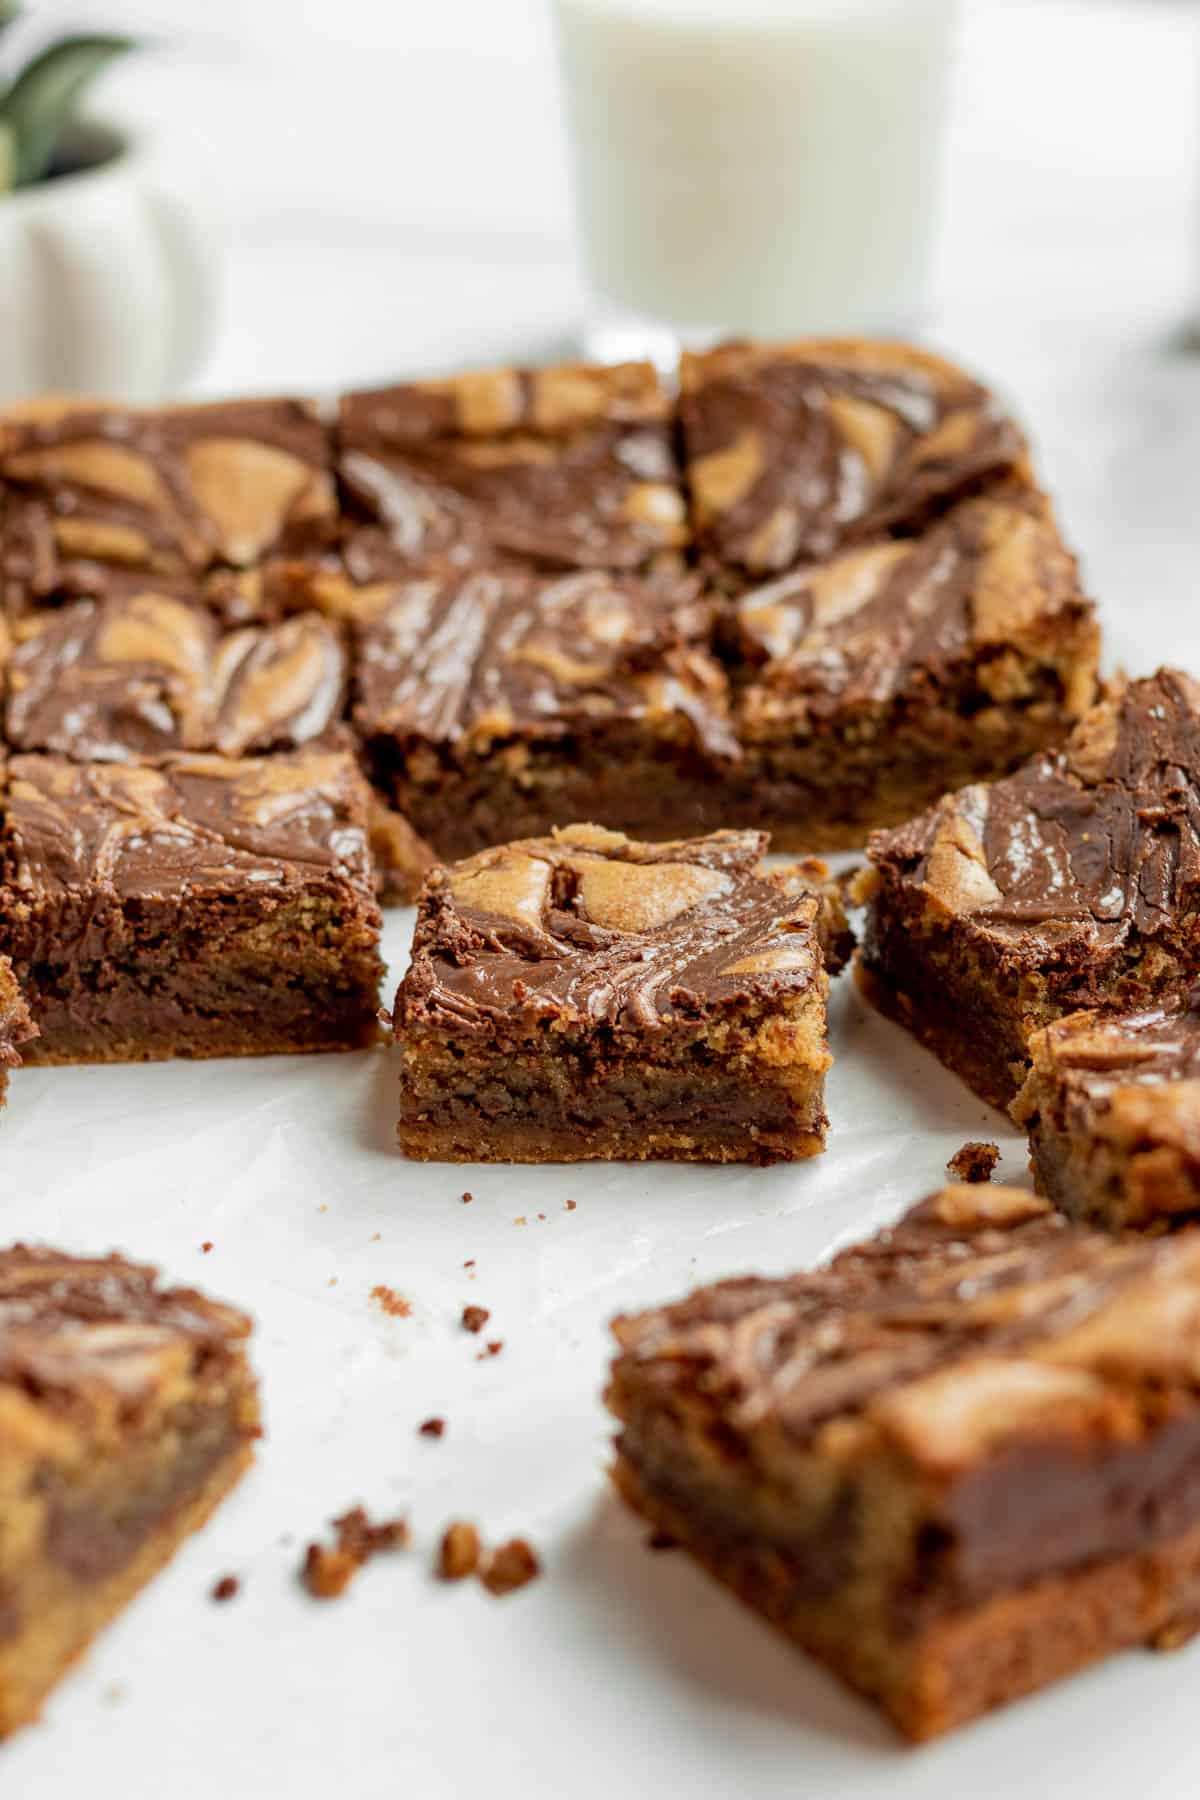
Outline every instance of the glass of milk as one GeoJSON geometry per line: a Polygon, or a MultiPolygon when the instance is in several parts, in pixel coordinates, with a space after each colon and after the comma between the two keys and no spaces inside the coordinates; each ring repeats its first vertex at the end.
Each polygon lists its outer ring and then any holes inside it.
{"type": "Polygon", "coordinates": [[[922,311],[936,207],[945,92],[956,0],[554,0],[582,254],[596,309],[586,348],[603,358],[645,353],[668,361],[681,342],[696,346],[733,332],[767,337],[826,332],[903,332],[922,311]]]}

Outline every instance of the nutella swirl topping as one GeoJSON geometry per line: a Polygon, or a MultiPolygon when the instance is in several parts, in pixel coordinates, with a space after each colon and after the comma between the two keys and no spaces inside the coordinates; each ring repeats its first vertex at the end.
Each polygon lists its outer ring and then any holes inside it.
{"type": "Polygon", "coordinates": [[[18,1245],[0,1253],[0,1382],[30,1387],[41,1394],[95,1405],[102,1397],[125,1407],[139,1404],[204,1357],[226,1354],[251,1331],[246,1316],[191,1289],[160,1288],[155,1270],[114,1256],[99,1258],[72,1257],[50,1249],[18,1245]]]}
{"type": "Polygon", "coordinates": [[[549,837],[501,846],[431,875],[422,896],[412,964],[397,997],[397,1022],[433,1016],[467,1030],[548,1019],[654,1027],[764,995],[803,994],[822,982],[818,930],[823,910],[820,894],[801,883],[769,878],[757,867],[767,841],[761,833],[721,832],[705,838],[649,846],[595,826],[572,826],[549,837]]]}
{"type": "Polygon", "coordinates": [[[992,784],[967,787],[906,826],[873,834],[869,855],[885,878],[919,885],[938,904],[1016,955],[1032,958],[1078,945],[1096,957],[1118,949],[1135,934],[1142,939],[1175,932],[1200,883],[1200,686],[1178,671],[1167,670],[1122,688],[1083,717],[1063,751],[1035,757],[1013,776],[992,784]]]}
{"type": "Polygon", "coordinates": [[[1003,1447],[1067,1431],[1077,1443],[1129,1440],[1140,1428],[1139,1389],[1153,1394],[1174,1383],[1192,1391],[1200,1381],[1200,1239],[1121,1241],[1072,1225],[1043,1199],[1013,1188],[966,1185],[948,1188],[913,1209],[897,1226],[843,1252],[823,1271],[781,1279],[751,1277],[719,1283],[667,1308],[615,1321],[622,1360],[652,1373],[655,1401],[718,1407],[726,1437],[787,1439],[853,1460],[868,1431],[934,1475],[953,1475],[1003,1447]]]}
{"type": "Polygon", "coordinates": [[[23,623],[9,669],[5,733],[15,749],[54,752],[82,760],[130,761],[172,750],[218,750],[231,756],[299,746],[330,733],[339,721],[347,679],[346,656],[338,635],[318,614],[302,614],[269,627],[250,627],[223,634],[203,606],[149,589],[124,597],[79,602],[38,613],[23,623]]]}
{"type": "Polygon", "coordinates": [[[606,367],[571,364],[538,370],[496,369],[347,396],[341,402],[338,432],[340,477],[365,529],[350,534],[345,555],[355,580],[365,581],[433,563],[512,562],[528,567],[640,569],[687,543],[685,506],[673,452],[669,398],[649,363],[606,367]]]}
{"type": "Polygon", "coordinates": [[[730,344],[682,360],[679,412],[685,447],[685,467],[698,541],[718,563],[752,581],[836,554],[851,544],[915,528],[953,499],[1023,466],[1025,444],[1017,427],[1000,413],[988,391],[945,361],[903,345],[852,340],[814,340],[785,345],[730,344]]]}
{"type": "Polygon", "coordinates": [[[348,879],[370,891],[372,876],[367,844],[367,789],[352,757],[345,753],[311,750],[265,759],[232,760],[216,756],[175,754],[154,767],[117,764],[75,764],[50,755],[11,757],[0,812],[0,892],[7,888],[9,904],[27,905],[62,893],[100,888],[123,898],[149,898],[201,889],[299,885],[319,872],[348,879]]]}
{"type": "Polygon", "coordinates": [[[732,760],[739,754],[729,721],[727,681],[721,668],[701,645],[711,619],[692,582],[658,585],[591,571],[546,580],[519,572],[492,572],[411,580],[397,585],[388,603],[358,632],[355,721],[365,736],[386,735],[411,746],[422,742],[474,755],[507,738],[565,736],[608,719],[677,717],[679,728],[714,756],[732,760]]]}

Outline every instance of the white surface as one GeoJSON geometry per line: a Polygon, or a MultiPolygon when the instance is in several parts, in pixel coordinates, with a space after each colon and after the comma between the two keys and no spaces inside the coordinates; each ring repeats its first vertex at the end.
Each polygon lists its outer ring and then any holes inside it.
{"type": "Polygon", "coordinates": [[[684,328],[766,335],[896,329],[915,318],[923,305],[936,200],[954,5],[948,0],[718,0],[555,0],[581,251],[591,285],[610,307],[684,328]]]}
{"type": "MultiPolygon", "coordinates": [[[[53,1699],[46,1723],[0,1752],[0,1791],[28,1800],[127,1795],[453,1800],[460,1796],[832,1796],[988,1800],[1008,1794],[1194,1797],[1200,1770],[1195,1704],[1200,1647],[1168,1660],[1132,1655],[921,1753],[901,1751],[874,1718],[675,1555],[653,1556],[605,1491],[604,1324],[613,1311],[672,1296],[700,1278],[798,1265],[883,1220],[939,1181],[946,1156],[968,1136],[1001,1136],[1004,1175],[1021,1175],[1022,1144],[893,1027],[865,1017],[843,983],[835,1005],[830,1152],[807,1168],[770,1170],[409,1168],[390,1151],[396,1074],[388,1057],[18,1074],[0,1134],[6,1233],[88,1249],[120,1245],[255,1311],[270,1430],[256,1474],[53,1699]],[[413,1514],[417,1549],[369,1568],[343,1603],[319,1609],[293,1588],[302,1542],[354,1498],[413,1514]],[[545,1579],[506,1601],[434,1585],[427,1572],[438,1530],[457,1513],[533,1539],[547,1558],[545,1579]],[[482,1364],[455,1321],[464,1302],[488,1305],[505,1353],[482,1364]],[[385,1320],[367,1298],[380,1281],[412,1299],[411,1320],[385,1320]],[[240,1572],[245,1592],[225,1608],[206,1598],[213,1578],[240,1572]],[[450,1420],[440,1444],[415,1435],[432,1412],[450,1420]]],[[[228,259],[227,327],[207,389],[333,384],[559,338],[577,314],[545,36],[534,4],[407,6],[212,0],[172,15],[205,37],[209,64],[162,74],[157,93],[182,159],[188,130],[206,140],[228,259]],[[221,60],[240,31],[243,76],[221,60]]],[[[932,336],[999,376],[1027,413],[1104,614],[1112,653],[1142,671],[1166,655],[1200,669],[1200,366],[1170,357],[1166,346],[1193,295],[1195,32],[1191,8],[1037,3],[970,7],[951,143],[949,202],[932,336]]],[[[395,914],[388,942],[402,953],[409,915],[395,914]]],[[[141,1],[159,31],[168,8],[141,1]]]]}

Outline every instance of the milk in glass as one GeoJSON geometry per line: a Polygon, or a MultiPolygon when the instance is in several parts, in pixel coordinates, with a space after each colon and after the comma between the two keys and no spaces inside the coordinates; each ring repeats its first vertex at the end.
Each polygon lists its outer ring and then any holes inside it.
{"type": "Polygon", "coordinates": [[[901,329],[920,313],[929,256],[954,0],[555,0],[582,255],[603,319],[663,327],[691,342],[729,330],[758,334],[901,329]]]}

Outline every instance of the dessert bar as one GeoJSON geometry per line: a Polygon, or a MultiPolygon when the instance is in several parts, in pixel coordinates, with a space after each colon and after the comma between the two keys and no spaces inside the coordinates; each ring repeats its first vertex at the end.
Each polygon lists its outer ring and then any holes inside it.
{"type": "Polygon", "coordinates": [[[1060,541],[1048,504],[1032,491],[1013,485],[958,503],[916,536],[879,540],[748,590],[735,604],[730,623],[731,646],[739,670],[734,724],[744,755],[727,814],[738,825],[769,829],[777,849],[830,848],[862,843],[870,827],[903,821],[953,787],[1006,773],[1035,751],[1060,742],[1094,698],[1100,635],[1091,605],[1081,595],[1075,562],[1060,541]]]}
{"type": "Polygon", "coordinates": [[[1168,670],[1116,689],[1085,715],[1061,752],[1041,754],[999,783],[969,786],[903,826],[874,834],[869,844],[872,873],[858,890],[871,903],[861,956],[864,990],[886,1012],[907,1026],[985,1099],[1003,1107],[1011,1102],[1027,1071],[1031,1033],[1072,1011],[1097,1007],[1143,1010],[1200,978],[1200,687],[1184,674],[1168,670]]]}
{"type": "Polygon", "coordinates": [[[312,749],[272,758],[236,760],[180,753],[156,765],[75,763],[51,755],[10,757],[0,798],[0,952],[10,957],[40,1034],[25,1055],[38,1062],[100,1061],[348,1049],[372,1043],[376,1036],[379,919],[367,852],[367,786],[349,753],[312,749]]]}
{"type": "Polygon", "coordinates": [[[583,819],[656,839],[711,830],[727,809],[726,781],[740,754],[731,729],[727,677],[705,646],[712,619],[691,581],[650,583],[593,570],[548,579],[520,571],[480,572],[399,582],[377,615],[356,632],[353,715],[377,789],[443,857],[450,858],[583,819]]]}
{"type": "Polygon", "coordinates": [[[511,563],[547,570],[594,567],[631,571],[675,564],[688,538],[685,503],[674,454],[670,399],[650,363],[604,366],[579,363],[529,370],[498,368],[345,396],[339,405],[337,466],[345,498],[345,560],[353,580],[363,583],[425,566],[511,563]]]}
{"type": "Polygon", "coordinates": [[[1056,1214],[1047,1201],[1014,1188],[951,1186],[814,1274],[726,1281],[661,1309],[620,1319],[608,1404],[621,1422],[614,1479],[628,1502],[769,1621],[883,1709],[907,1737],[925,1740],[1131,1645],[1177,1646],[1200,1625],[1200,1234],[1119,1242],[1056,1214]]]}
{"type": "Polygon", "coordinates": [[[985,388],[943,359],[903,344],[860,339],[820,339],[781,344],[734,342],[682,358],[678,412],[695,542],[705,562],[733,591],[837,554],[853,544],[916,532],[949,503],[1006,476],[1029,478],[1024,439],[985,388]]]}
{"type": "Polygon", "coordinates": [[[1014,1119],[1029,1132],[1032,1164],[1038,1189],[1066,1212],[1114,1230],[1164,1228],[1200,1219],[1200,994],[1143,1012],[1131,1014],[1079,1013],[1055,1022],[1032,1036],[1032,1069],[1012,1108],[1014,1119]]]}
{"type": "Polygon", "coordinates": [[[203,1523],[248,1467],[258,1429],[258,1400],[244,1350],[251,1323],[243,1315],[190,1289],[165,1289],[152,1270],[113,1256],[92,1260],[18,1245],[0,1255],[0,1737],[35,1718],[49,1691],[97,1634],[167,1562],[181,1542],[203,1523]]]}
{"type": "Polygon", "coordinates": [[[403,1059],[400,1142],[407,1155],[433,1160],[543,1162],[602,1158],[766,1162],[812,1156],[825,1145],[824,1080],[827,1067],[825,941],[835,964],[845,953],[844,922],[819,864],[771,877],[758,869],[766,841],[760,834],[725,832],[694,840],[649,846],[594,826],[574,826],[547,838],[506,845],[430,875],[420,899],[412,960],[395,1002],[395,1034],[403,1059]]]}
{"type": "Polygon", "coordinates": [[[154,411],[47,401],[5,413],[0,429],[0,609],[18,614],[34,603],[74,596],[101,597],[110,574],[132,570],[164,577],[195,575],[222,568],[240,569],[276,557],[312,552],[336,539],[337,501],[326,430],[314,406],[298,399],[232,401],[154,411]]]}
{"type": "Polygon", "coordinates": [[[0,956],[0,1108],[4,1105],[7,1095],[9,1072],[20,1064],[19,1046],[34,1035],[32,1023],[10,962],[7,958],[0,956]]]}
{"type": "Polygon", "coordinates": [[[339,634],[317,613],[302,613],[271,626],[224,631],[205,607],[144,583],[142,590],[96,600],[80,600],[37,612],[19,623],[8,673],[4,734],[11,749],[55,753],[77,760],[138,760],[176,750],[212,750],[231,757],[295,748],[334,734],[342,716],[347,687],[346,654],[339,634]]]}

